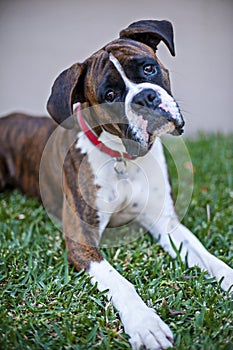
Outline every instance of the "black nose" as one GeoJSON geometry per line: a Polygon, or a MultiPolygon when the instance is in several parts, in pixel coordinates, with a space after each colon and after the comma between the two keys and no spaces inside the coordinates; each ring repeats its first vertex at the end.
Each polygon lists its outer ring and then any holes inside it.
{"type": "Polygon", "coordinates": [[[144,107],[151,108],[155,108],[162,102],[160,97],[158,94],[158,93],[151,89],[147,89],[143,90],[133,97],[132,104],[138,105],[144,107]]]}

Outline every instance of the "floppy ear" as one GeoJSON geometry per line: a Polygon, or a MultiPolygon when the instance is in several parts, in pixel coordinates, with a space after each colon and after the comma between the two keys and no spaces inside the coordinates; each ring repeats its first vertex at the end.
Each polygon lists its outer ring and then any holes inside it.
{"type": "Polygon", "coordinates": [[[120,32],[120,38],[129,38],[146,44],[155,50],[156,50],[157,46],[161,40],[165,43],[169,50],[172,55],[175,56],[175,51],[173,39],[173,29],[172,24],[168,21],[164,20],[160,21],[156,20],[141,20],[130,25],[125,29],[120,32]]]}
{"type": "Polygon", "coordinates": [[[73,122],[71,118],[69,118],[73,113],[73,104],[77,102],[83,102],[84,96],[83,80],[84,78],[85,65],[80,63],[76,63],[64,71],[58,76],[53,85],[52,89],[51,94],[47,103],[47,109],[50,114],[55,121],[60,124],[64,122],[67,118],[69,120],[62,125],[67,128],[73,128],[73,122]]]}

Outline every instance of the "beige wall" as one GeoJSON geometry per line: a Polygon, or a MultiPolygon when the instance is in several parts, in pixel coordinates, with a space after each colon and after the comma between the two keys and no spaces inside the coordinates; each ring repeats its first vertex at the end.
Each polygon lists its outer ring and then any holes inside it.
{"type": "Polygon", "coordinates": [[[132,22],[139,19],[168,19],[172,21],[175,29],[176,57],[171,57],[164,45],[160,44],[159,51],[160,57],[170,69],[174,95],[181,104],[186,121],[186,135],[194,135],[197,130],[233,132],[232,103],[232,89],[233,71],[232,67],[233,49],[233,0],[102,0],[98,1],[84,0],[0,0],[0,7],[0,111],[1,115],[16,110],[39,114],[46,112],[45,106],[53,80],[62,70],[76,61],[82,60],[107,42],[118,36],[118,32],[132,22]]]}

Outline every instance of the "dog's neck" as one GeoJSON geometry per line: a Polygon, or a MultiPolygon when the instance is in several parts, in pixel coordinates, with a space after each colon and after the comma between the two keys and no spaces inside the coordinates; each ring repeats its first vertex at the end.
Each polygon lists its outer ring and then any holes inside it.
{"type": "Polygon", "coordinates": [[[126,151],[122,141],[118,136],[113,135],[108,132],[104,130],[101,133],[99,137],[98,137],[82,116],[80,103],[77,107],[77,117],[78,123],[81,129],[92,144],[98,148],[101,151],[107,154],[113,158],[121,159],[123,158],[130,159],[134,159],[134,157],[128,153],[126,151]]]}
{"type": "Polygon", "coordinates": [[[122,141],[119,137],[108,132],[104,130],[103,130],[101,134],[98,139],[109,148],[119,152],[122,153],[126,153],[125,147],[122,142],[122,141]]]}

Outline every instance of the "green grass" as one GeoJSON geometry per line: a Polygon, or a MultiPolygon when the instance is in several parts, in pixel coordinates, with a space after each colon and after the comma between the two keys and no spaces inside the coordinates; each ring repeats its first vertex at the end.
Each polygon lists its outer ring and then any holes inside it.
{"type": "MultiPolygon", "coordinates": [[[[69,266],[61,235],[48,218],[44,210],[37,202],[14,191],[0,194],[0,349],[129,349],[127,338],[120,323],[117,312],[101,293],[89,283],[89,278],[84,272],[78,273],[69,266]]],[[[175,349],[187,349],[228,350],[233,349],[233,302],[213,280],[206,280],[203,273],[197,268],[189,268],[178,260],[171,259],[148,234],[127,245],[102,250],[105,256],[123,275],[134,283],[139,293],[149,306],[155,308],[164,321],[170,326],[175,336],[175,349]]],[[[233,135],[229,136],[214,135],[206,137],[202,135],[195,140],[189,140],[187,143],[194,167],[194,191],[188,212],[183,221],[200,239],[211,252],[233,267],[233,135]]],[[[175,166],[170,159],[171,171],[175,171],[175,166]]]]}

